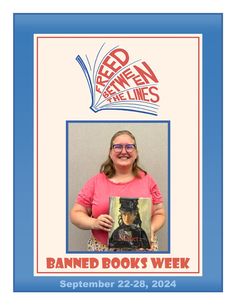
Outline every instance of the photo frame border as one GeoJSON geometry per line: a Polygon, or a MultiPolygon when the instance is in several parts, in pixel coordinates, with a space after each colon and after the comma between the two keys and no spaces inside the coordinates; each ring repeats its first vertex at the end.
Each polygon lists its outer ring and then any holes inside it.
{"type": "MultiPolygon", "coordinates": [[[[73,288],[61,286],[61,281],[73,282],[80,281],[97,280],[101,277],[75,277],[51,276],[33,276],[34,254],[33,248],[34,240],[34,217],[33,200],[34,180],[33,167],[34,147],[33,143],[34,101],[33,34],[37,33],[54,34],[90,34],[113,33],[126,34],[130,33],[169,34],[188,34],[195,33],[202,34],[203,40],[203,66],[202,117],[203,121],[202,140],[202,169],[203,231],[203,247],[202,251],[203,269],[203,275],[199,277],[191,276],[162,276],[154,277],[136,276],[136,280],[149,283],[149,289],[140,286],[138,291],[184,292],[191,291],[223,291],[223,285],[223,129],[223,14],[219,13],[159,13],[112,13],[62,14],[18,13],[13,16],[14,24],[14,174],[14,291],[28,292],[32,291],[71,292],[73,288]],[[152,281],[162,281],[162,287],[151,288],[152,281]],[[168,281],[176,281],[176,287],[169,285],[168,281]]],[[[78,291],[94,291],[101,292],[106,291],[119,292],[123,291],[134,292],[138,289],[134,287],[120,288],[116,285],[113,289],[84,287],[78,291]]],[[[103,277],[103,280],[119,282],[120,278],[109,277],[103,277]]],[[[134,280],[132,276],[126,280],[134,280]]]]}
{"type": "MultiPolygon", "coordinates": [[[[170,192],[171,170],[170,164],[171,144],[171,121],[169,120],[147,121],[149,120],[114,120],[110,121],[106,120],[67,120],[66,123],[66,254],[71,254],[88,253],[88,251],[77,251],[69,250],[69,173],[68,175],[69,167],[69,126],[72,124],[102,124],[123,123],[133,124],[137,123],[142,124],[163,124],[163,123],[167,125],[167,142],[168,146],[167,151],[167,165],[168,169],[167,176],[167,195],[168,201],[165,203],[168,207],[168,213],[167,217],[168,219],[167,226],[168,250],[159,250],[158,253],[170,253],[171,246],[170,231],[171,231],[170,226],[171,221],[170,210],[171,203],[170,196],[171,196],[170,192]]],[[[105,253],[110,253],[106,251],[101,252],[95,251],[96,255],[101,255],[105,253]]],[[[146,254],[148,255],[152,253],[151,252],[146,254]]],[[[131,253],[130,251],[126,253],[131,253]]],[[[121,252],[124,253],[125,251],[121,252]]]]}

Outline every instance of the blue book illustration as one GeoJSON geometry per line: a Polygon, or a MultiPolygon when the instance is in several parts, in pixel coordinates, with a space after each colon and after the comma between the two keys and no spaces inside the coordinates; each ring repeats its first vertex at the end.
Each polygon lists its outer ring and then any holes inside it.
{"type": "Polygon", "coordinates": [[[83,58],[81,55],[77,55],[76,60],[79,64],[83,72],[87,82],[91,98],[91,110],[95,112],[106,110],[120,110],[140,112],[153,115],[157,115],[159,104],[158,80],[153,70],[146,61],[141,59],[133,60],[127,50],[121,47],[116,46],[105,52],[104,51],[105,42],[97,54],[92,66],[87,54],[83,58]]]}

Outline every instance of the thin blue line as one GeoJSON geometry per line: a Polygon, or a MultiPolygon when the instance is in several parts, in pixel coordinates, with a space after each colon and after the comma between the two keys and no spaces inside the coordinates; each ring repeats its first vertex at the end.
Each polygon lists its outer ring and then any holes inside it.
{"type": "Polygon", "coordinates": [[[169,121],[168,124],[168,242],[169,240],[168,246],[168,250],[170,253],[171,245],[171,240],[170,236],[171,228],[171,212],[170,214],[171,208],[171,157],[170,159],[171,153],[171,121],[169,121]]]}
{"type": "Polygon", "coordinates": [[[157,116],[159,115],[153,112],[144,111],[131,109],[123,108],[107,108],[96,110],[96,111],[92,108],[91,108],[95,113],[101,111],[110,111],[117,110],[124,111],[137,112],[141,113],[146,114],[157,116]]]}
{"type": "Polygon", "coordinates": [[[143,105],[138,105],[135,107],[129,107],[125,105],[120,105],[119,103],[115,105],[114,105],[111,107],[102,106],[104,107],[100,109],[96,109],[97,113],[98,111],[107,110],[123,110],[137,112],[143,111],[143,113],[148,113],[152,114],[157,115],[157,110],[159,109],[152,109],[152,107],[150,107],[143,105]]]}
{"type": "Polygon", "coordinates": [[[92,70],[90,62],[87,55],[85,55],[86,59],[90,69],[90,72],[92,70]]]}
{"type": "Polygon", "coordinates": [[[102,46],[100,48],[97,54],[94,62],[93,71],[93,81],[95,84],[95,74],[94,76],[95,72],[95,69],[98,58],[100,53],[102,49],[106,43],[104,42],[102,46]]]}
{"type": "MultiPolygon", "coordinates": [[[[68,148],[69,134],[68,130],[69,126],[69,124],[66,120],[66,152],[66,237],[68,237],[68,233],[69,225],[68,221],[69,211],[68,212],[69,207],[68,196],[69,190],[68,171],[69,173],[68,156],[68,148]]],[[[69,240],[70,239],[66,238],[66,252],[68,252],[69,246],[69,240]]]]}
{"type": "Polygon", "coordinates": [[[120,106],[120,108],[117,104],[117,106],[104,108],[96,110],[96,112],[102,111],[105,110],[112,110],[131,111],[136,112],[147,113],[152,114],[157,116],[157,111],[154,111],[154,110],[143,107],[135,107],[129,108],[124,106],[120,106]]]}
{"type": "Polygon", "coordinates": [[[100,121],[96,120],[66,120],[67,123],[115,123],[113,122],[118,123],[138,123],[142,122],[147,123],[168,123],[171,121],[167,120],[135,120],[98,120],[100,121]]]}
{"type": "Polygon", "coordinates": [[[76,58],[76,60],[79,64],[84,74],[87,81],[91,96],[92,104],[93,106],[94,101],[93,90],[93,86],[90,75],[89,76],[89,72],[86,66],[86,65],[83,60],[80,56],[79,54],[76,58]]]}
{"type": "MultiPolygon", "coordinates": [[[[168,235],[167,233],[168,239],[168,250],[162,251],[157,251],[158,254],[166,253],[170,253],[170,193],[170,157],[170,121],[168,120],[162,120],[164,121],[156,120],[152,121],[148,120],[149,121],[143,120],[124,120],[126,121],[119,120],[115,120],[107,121],[103,120],[99,121],[75,120],[67,120],[66,123],[66,195],[66,210],[67,208],[66,215],[67,215],[66,220],[66,240],[67,244],[66,251],[67,254],[71,253],[80,254],[88,253],[88,251],[81,251],[69,250],[69,230],[68,232],[69,225],[68,208],[69,210],[68,195],[69,191],[68,190],[69,186],[68,179],[69,181],[68,172],[69,163],[68,161],[68,157],[69,129],[69,124],[86,123],[90,123],[88,124],[95,123],[109,123],[107,124],[116,123],[144,123],[167,124],[168,136],[168,204],[168,235]]],[[[109,251],[97,252],[96,251],[94,253],[99,254],[110,253],[110,254],[113,252],[109,251]]],[[[123,252],[122,250],[122,253],[136,253],[134,252],[123,252]]],[[[144,252],[149,254],[153,254],[153,252],[144,252]]]]}
{"type": "Polygon", "coordinates": [[[101,109],[108,108],[116,107],[120,105],[123,106],[138,106],[146,108],[149,108],[154,110],[157,111],[160,106],[154,103],[142,101],[143,100],[134,100],[136,101],[130,100],[125,100],[127,101],[123,101],[113,102],[107,105],[100,107],[101,109]]]}
{"type": "MultiPolygon", "coordinates": [[[[93,251],[94,254],[102,255],[105,254],[117,254],[115,253],[124,254],[137,254],[137,251],[124,251],[120,252],[104,251],[93,251]]],[[[157,250],[159,251],[142,251],[142,254],[146,254],[150,255],[157,254],[168,254],[171,252],[167,251],[161,251],[157,250]]],[[[72,250],[65,253],[70,254],[88,254],[88,251],[78,251],[72,250]]]]}

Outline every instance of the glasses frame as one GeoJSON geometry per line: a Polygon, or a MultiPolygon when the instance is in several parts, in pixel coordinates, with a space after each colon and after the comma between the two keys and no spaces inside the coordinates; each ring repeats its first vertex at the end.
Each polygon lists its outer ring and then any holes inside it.
{"type": "Polygon", "coordinates": [[[118,144],[113,144],[112,147],[113,150],[118,153],[121,152],[122,152],[123,148],[125,148],[126,152],[129,152],[130,153],[134,151],[135,149],[136,151],[136,144],[122,144],[116,143],[118,144]],[[128,147],[126,146],[132,146],[132,149],[131,150],[126,148],[128,147]],[[118,145],[120,146],[120,150],[118,147],[116,149],[115,146],[118,145]]]}

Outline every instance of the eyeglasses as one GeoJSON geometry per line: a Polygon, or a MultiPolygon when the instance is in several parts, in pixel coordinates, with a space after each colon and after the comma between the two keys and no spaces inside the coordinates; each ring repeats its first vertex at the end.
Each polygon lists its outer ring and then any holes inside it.
{"type": "Polygon", "coordinates": [[[134,151],[135,148],[136,150],[136,145],[134,144],[124,144],[126,145],[118,144],[113,144],[112,147],[114,150],[114,151],[118,153],[122,151],[124,146],[125,148],[125,150],[130,153],[134,151]]]}

